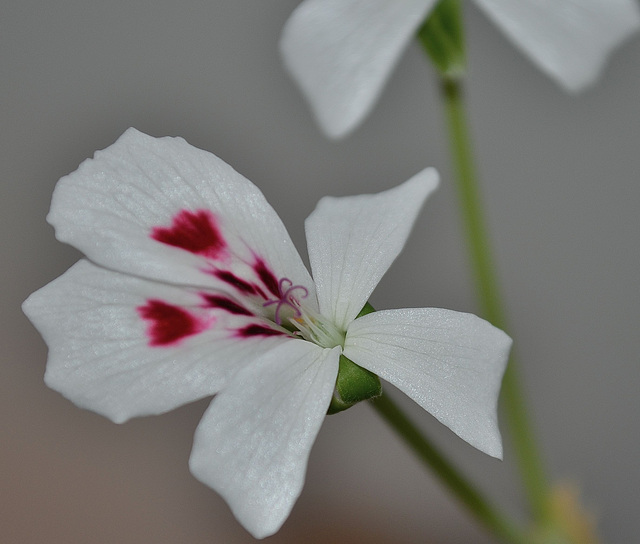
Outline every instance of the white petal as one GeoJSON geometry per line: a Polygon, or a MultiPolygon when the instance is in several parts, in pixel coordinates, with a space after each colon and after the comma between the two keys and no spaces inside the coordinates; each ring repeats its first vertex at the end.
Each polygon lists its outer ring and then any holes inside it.
{"type": "Polygon", "coordinates": [[[24,311],[40,332],[50,349],[45,378],[47,384],[80,406],[100,413],[116,422],[122,422],[131,417],[164,412],[191,401],[213,394],[226,384],[232,375],[263,352],[273,348],[277,344],[297,341],[284,336],[257,336],[245,337],[240,333],[251,320],[247,316],[220,315],[226,313],[203,308],[203,297],[198,293],[105,270],[85,261],[80,261],[63,275],[29,297],[23,305],[24,311]],[[160,325],[177,325],[177,329],[151,330],[149,321],[141,317],[151,300],[166,306],[160,325]],[[179,309],[183,310],[192,322],[183,323],[179,309]]]}
{"type": "Polygon", "coordinates": [[[356,127],[371,109],[400,56],[437,0],[305,0],[294,11],[284,27],[280,47],[286,66],[303,91],[311,106],[322,129],[331,137],[343,136],[356,127]]]}
{"type": "Polygon", "coordinates": [[[153,138],[130,128],[111,146],[82,163],[77,171],[61,179],[55,190],[48,220],[56,229],[56,237],[79,248],[94,262],[119,271],[166,282],[233,289],[214,274],[220,270],[229,271],[245,281],[261,283],[256,264],[261,260],[276,279],[286,277],[296,284],[303,284],[313,296],[313,283],[282,222],[257,188],[216,156],[191,146],[179,138],[153,138]]]}
{"type": "Polygon", "coordinates": [[[406,182],[392,189],[373,195],[363,195],[339,198],[327,197],[320,200],[315,210],[307,219],[305,225],[309,255],[321,313],[331,318],[338,327],[345,331],[348,323],[356,317],[380,280],[402,249],[420,209],[428,195],[438,186],[438,175],[434,169],[426,169],[406,182]]]}
{"type": "Polygon", "coordinates": [[[495,457],[502,457],[502,448],[497,419],[497,405],[500,386],[512,340],[507,335],[487,322],[473,315],[446,310],[427,308],[378,311],[357,319],[349,326],[344,351],[346,357],[396,386],[453,431],[476,448],[495,457]]]}
{"type": "Polygon", "coordinates": [[[335,384],[338,368],[339,349],[323,349],[304,340],[284,343],[254,364],[241,371],[224,391],[215,397],[197,429],[189,465],[193,474],[224,497],[243,526],[257,538],[263,538],[276,532],[288,516],[302,489],[310,450],[325,416],[335,384]]]}
{"type": "Polygon", "coordinates": [[[535,64],[568,91],[578,91],[595,82],[599,75],[609,54],[618,45],[640,27],[640,9],[634,0],[475,0],[486,13],[535,64]]]}

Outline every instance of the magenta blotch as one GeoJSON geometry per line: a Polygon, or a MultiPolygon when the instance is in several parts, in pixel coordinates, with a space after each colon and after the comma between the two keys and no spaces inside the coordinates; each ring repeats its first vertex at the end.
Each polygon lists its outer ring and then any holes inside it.
{"type": "Polygon", "coordinates": [[[258,324],[252,324],[237,330],[237,335],[242,338],[246,338],[258,336],[287,336],[287,333],[273,329],[269,327],[258,324]]]}
{"type": "Polygon", "coordinates": [[[214,276],[237,289],[239,291],[245,294],[250,294],[259,295],[266,298],[262,292],[255,286],[245,280],[226,270],[216,270],[212,272],[214,276]]]}
{"type": "Polygon", "coordinates": [[[257,259],[254,269],[260,279],[270,292],[277,297],[280,298],[281,294],[277,277],[267,267],[265,263],[261,259],[257,259]]]}
{"type": "Polygon", "coordinates": [[[160,242],[197,254],[212,258],[218,257],[226,245],[218,227],[214,215],[208,210],[203,209],[194,211],[183,210],[174,216],[170,227],[153,227],[151,237],[160,242]]]}
{"type": "Polygon", "coordinates": [[[147,300],[146,305],[137,308],[138,315],[143,319],[148,321],[147,334],[149,338],[149,345],[154,347],[176,345],[184,338],[201,332],[207,328],[209,322],[205,323],[182,308],[156,299],[147,300]]]}
{"type": "Polygon", "coordinates": [[[206,303],[207,307],[214,308],[219,308],[225,310],[231,314],[238,315],[253,316],[254,314],[236,302],[227,297],[219,295],[201,294],[206,303]]]}

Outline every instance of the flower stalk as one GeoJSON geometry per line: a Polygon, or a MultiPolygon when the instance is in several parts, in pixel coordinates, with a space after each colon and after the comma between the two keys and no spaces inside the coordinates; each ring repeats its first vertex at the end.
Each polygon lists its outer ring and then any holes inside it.
{"type": "MultiPolygon", "coordinates": [[[[441,93],[445,109],[458,198],[481,315],[503,330],[509,330],[496,272],[492,257],[490,239],[483,212],[481,195],[464,100],[463,81],[465,61],[462,16],[459,0],[443,0],[418,32],[418,40],[439,73],[441,93]]],[[[501,397],[523,484],[534,520],[538,524],[545,524],[550,518],[549,505],[550,488],[537,446],[529,417],[513,351],[503,380],[501,397]]]]}
{"type": "MultiPolygon", "coordinates": [[[[488,232],[482,209],[482,201],[473,156],[470,133],[468,129],[461,79],[443,76],[441,82],[442,95],[446,111],[451,151],[454,165],[457,190],[471,264],[473,270],[481,315],[503,330],[509,330],[493,261],[488,232]]],[[[513,349],[503,381],[501,397],[512,441],[518,461],[523,482],[534,519],[540,522],[548,518],[548,499],[550,490],[527,411],[513,349]]]]}
{"type": "Polygon", "coordinates": [[[412,449],[419,459],[433,471],[454,496],[462,502],[478,521],[495,534],[501,541],[511,544],[531,544],[530,538],[522,532],[509,520],[491,505],[490,501],[479,492],[428,440],[416,427],[403,412],[384,392],[382,395],[370,401],[371,405],[386,422],[399,434],[412,449]]]}

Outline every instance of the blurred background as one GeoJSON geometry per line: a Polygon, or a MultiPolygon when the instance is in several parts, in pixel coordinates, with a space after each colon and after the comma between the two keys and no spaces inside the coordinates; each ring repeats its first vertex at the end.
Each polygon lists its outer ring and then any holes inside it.
{"type": "MultiPolygon", "coordinates": [[[[283,71],[277,48],[280,29],[298,1],[113,0],[109,2],[5,0],[0,21],[0,144],[2,269],[0,399],[0,541],[9,543],[240,544],[255,542],[234,519],[224,501],[189,475],[187,463],[194,429],[208,403],[206,399],[162,416],[143,418],[119,425],[76,407],[42,383],[47,347],[19,309],[27,295],[65,271],[81,255],[57,241],[45,219],[55,181],[132,126],[154,136],[175,135],[218,155],[259,186],[280,215],[304,255],[303,222],[321,196],[375,192],[400,183],[427,165],[439,168],[444,182],[426,207],[405,250],[372,296],[375,308],[433,306],[473,312],[476,308],[461,234],[435,77],[419,49],[412,44],[370,118],[344,142],[329,142],[319,133],[299,92],[283,71]]],[[[577,482],[606,543],[633,544],[639,536],[640,372],[640,245],[640,34],[616,51],[596,87],[576,97],[565,94],[526,60],[471,4],[466,9],[470,66],[468,92],[486,208],[530,405],[549,468],[555,478],[577,482]]],[[[366,404],[327,419],[311,454],[306,486],[288,522],[269,542],[490,543],[490,539],[419,465],[366,404]]],[[[497,501],[517,517],[524,511],[509,448],[502,463],[473,450],[411,402],[394,392],[421,427],[497,501]]]]}

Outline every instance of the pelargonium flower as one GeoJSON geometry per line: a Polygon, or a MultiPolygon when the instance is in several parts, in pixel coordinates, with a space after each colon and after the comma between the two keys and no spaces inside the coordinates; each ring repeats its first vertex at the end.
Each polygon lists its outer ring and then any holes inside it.
{"type": "Polygon", "coordinates": [[[215,395],[197,429],[189,465],[194,475],[224,497],[241,523],[257,538],[275,533],[288,515],[301,490],[310,449],[334,395],[341,355],[392,383],[466,441],[492,456],[502,456],[496,412],[497,397],[511,341],[503,332],[473,315],[435,308],[385,310],[358,317],[376,285],[403,247],[422,204],[438,183],[436,171],[428,168],[398,187],[373,195],[322,199],[305,223],[313,280],[279,218],[256,187],[220,159],[177,138],[153,138],[130,128],[111,146],[82,163],[78,170],[58,181],[48,218],[60,240],[71,244],[87,255],[64,274],[26,299],[24,310],[50,347],[45,382],[77,404],[121,423],[134,416],[162,413],[200,398],[215,395]]]}
{"type": "MultiPolygon", "coordinates": [[[[370,111],[403,51],[439,0],[304,0],[295,10],[285,25],[281,42],[281,50],[287,67],[305,94],[322,129],[329,137],[342,137],[355,128],[370,111]]],[[[569,91],[578,91],[595,82],[611,50],[640,27],[640,10],[635,0],[475,0],[478,7],[544,72],[569,91]]]]}

